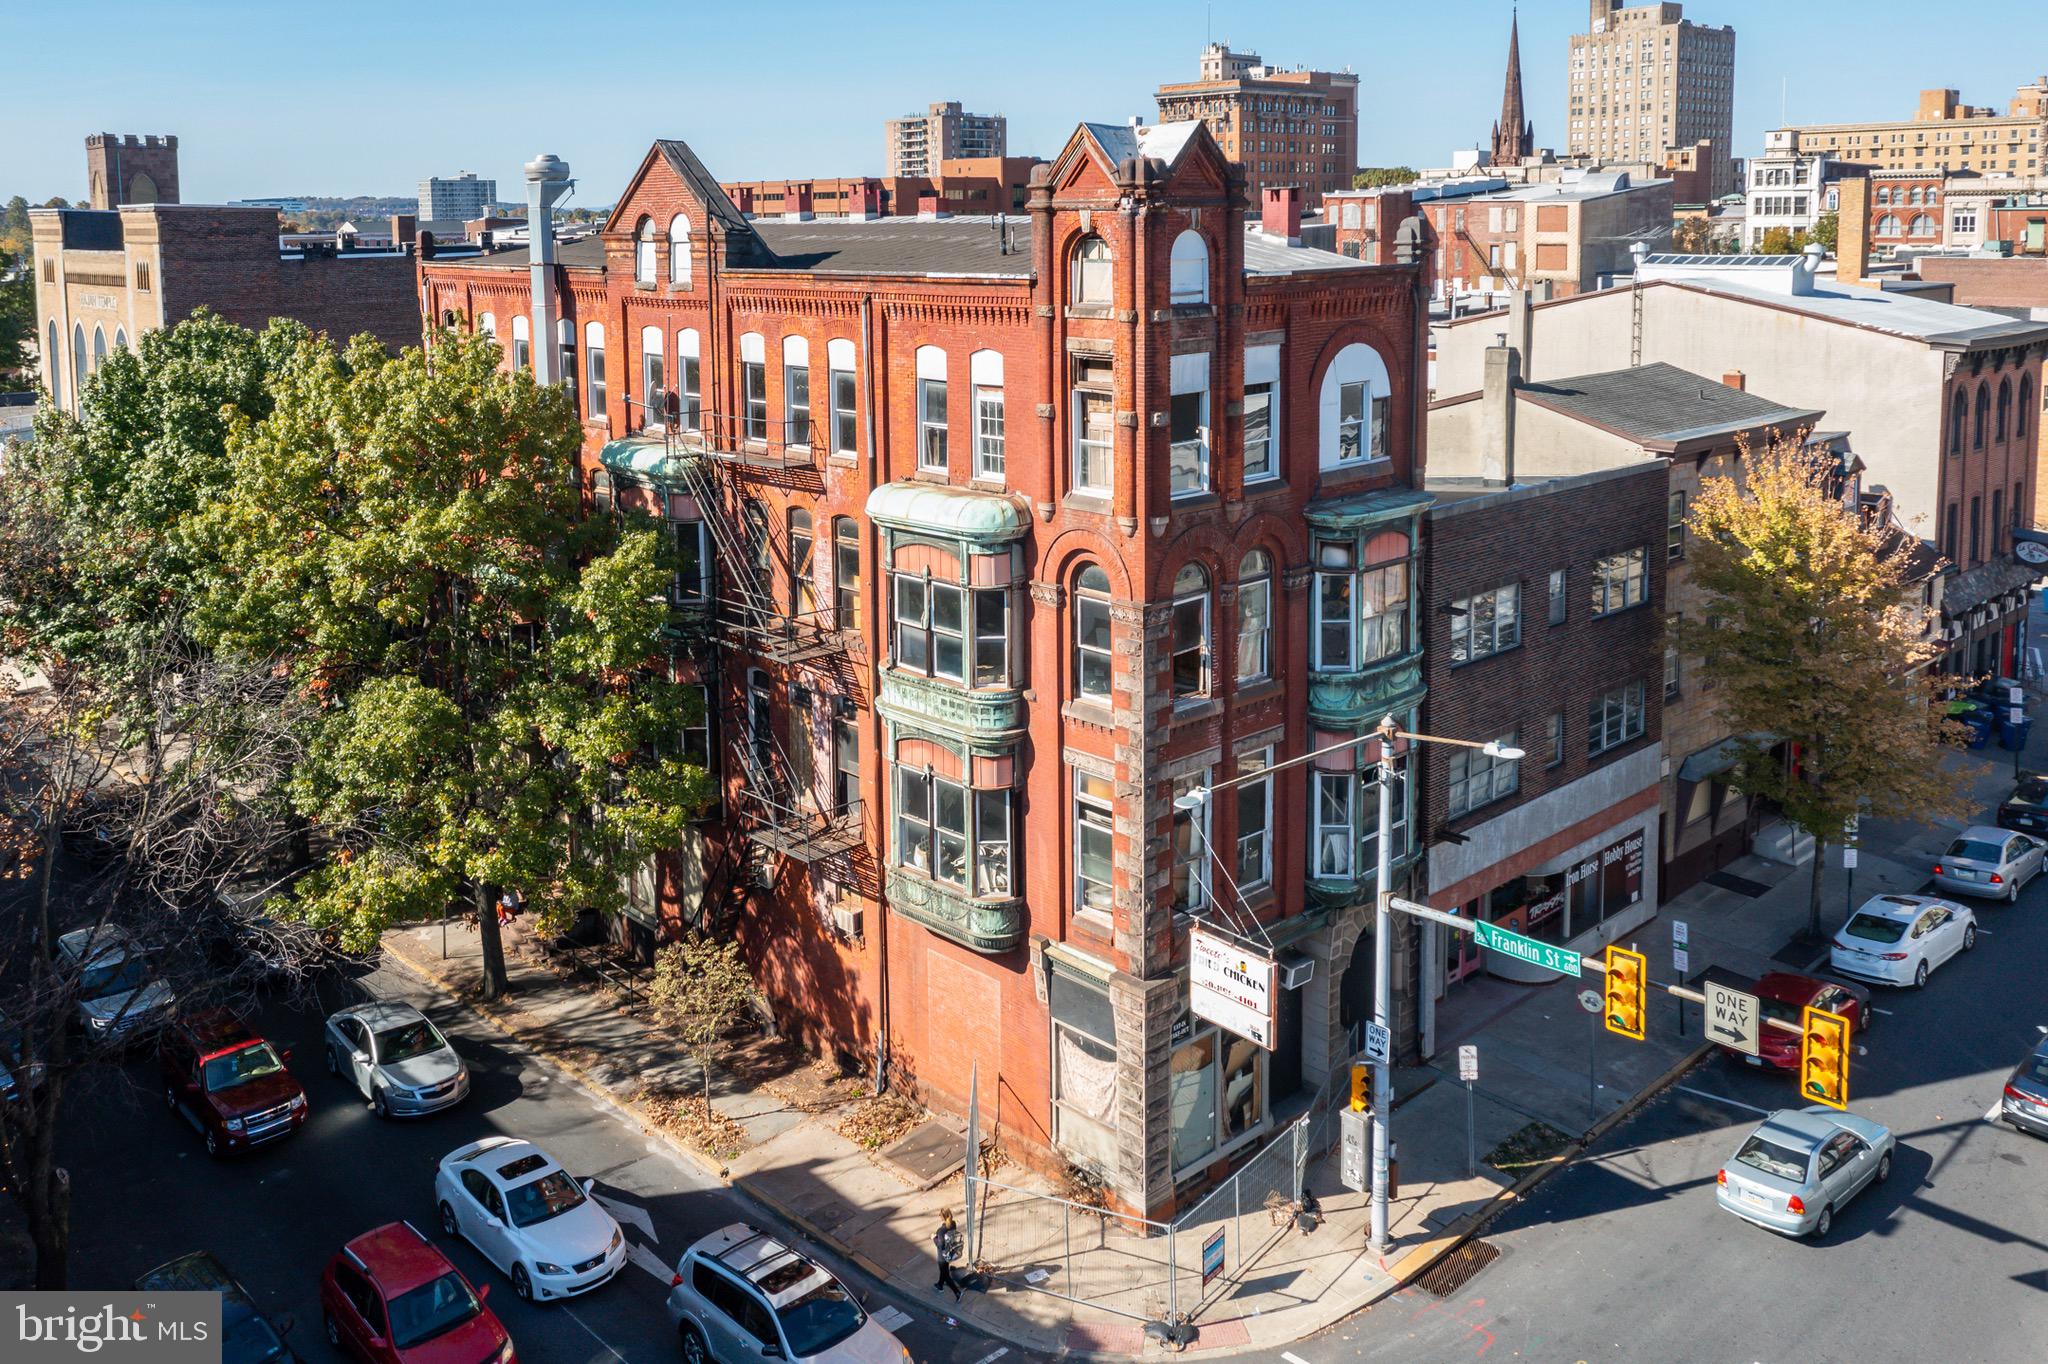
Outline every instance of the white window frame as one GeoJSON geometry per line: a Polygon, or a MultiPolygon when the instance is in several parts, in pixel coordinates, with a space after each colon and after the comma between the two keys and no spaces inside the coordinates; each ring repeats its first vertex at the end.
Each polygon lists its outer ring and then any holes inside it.
{"type": "Polygon", "coordinates": [[[749,332],[740,338],[740,435],[742,439],[766,444],[768,438],[768,343],[759,332],[749,332]]]}
{"type": "Polygon", "coordinates": [[[1212,876],[1211,812],[1215,802],[1207,798],[1191,804],[1191,808],[1182,808],[1178,798],[1198,789],[1207,790],[1210,783],[1209,769],[1204,769],[1177,777],[1170,786],[1175,799],[1172,817],[1170,844],[1173,850],[1173,867],[1169,884],[1175,914],[1200,915],[1211,904],[1212,876]]]}
{"type": "Polygon", "coordinates": [[[1075,693],[1078,698],[1108,704],[1111,699],[1114,683],[1113,624],[1106,573],[1097,566],[1091,565],[1082,571],[1085,578],[1090,572],[1104,575],[1104,583],[1100,589],[1080,586],[1078,577],[1074,597],[1073,639],[1075,679],[1075,693]],[[1101,645],[1085,643],[1086,633],[1083,616],[1092,616],[1099,612],[1104,639],[1101,645]],[[1090,670],[1084,665],[1091,658],[1100,660],[1101,690],[1091,690],[1086,682],[1090,670]]]}
{"type": "Polygon", "coordinates": [[[1518,583],[1507,583],[1493,589],[1454,600],[1451,604],[1450,659],[1452,666],[1478,661],[1517,647],[1520,642],[1520,596],[1518,583]]]}
{"type": "Polygon", "coordinates": [[[1280,346],[1250,346],[1245,353],[1245,374],[1243,478],[1246,483],[1276,480],[1281,476],[1280,446],[1281,420],[1280,346]],[[1262,398],[1266,433],[1263,448],[1255,449],[1252,433],[1252,416],[1255,395],[1262,398]]]}
{"type": "Polygon", "coordinates": [[[1387,396],[1392,390],[1387,364],[1376,348],[1364,343],[1352,343],[1341,349],[1325,371],[1321,385],[1318,443],[1320,468],[1331,469],[1361,467],[1389,457],[1386,451],[1387,396]],[[1347,393],[1356,393],[1356,414],[1348,419],[1344,414],[1347,393]],[[1347,444],[1344,431],[1351,427],[1351,439],[1347,444]]]}
{"type": "Polygon", "coordinates": [[[1588,705],[1588,756],[1597,756],[1641,737],[1645,730],[1646,686],[1637,680],[1592,699],[1588,705]]]}
{"type": "Polygon", "coordinates": [[[672,218],[668,228],[669,250],[670,254],[668,280],[671,285],[687,289],[692,285],[692,271],[690,249],[691,226],[687,216],[679,213],[672,218]]]}
{"type": "Polygon", "coordinates": [[[655,224],[651,217],[643,215],[635,230],[635,270],[634,279],[636,284],[652,285],[657,281],[656,261],[657,253],[655,224]]]}
{"type": "Polygon", "coordinates": [[[1256,549],[1249,552],[1241,563],[1237,591],[1238,629],[1236,640],[1236,676],[1239,685],[1264,680],[1272,675],[1273,606],[1273,580],[1271,555],[1256,549]]]}
{"type": "Polygon", "coordinates": [[[1350,880],[1356,876],[1358,838],[1356,822],[1359,781],[1355,770],[1329,771],[1313,769],[1309,783],[1310,849],[1310,877],[1325,880],[1350,880]]]}
{"type": "Polygon", "coordinates": [[[525,314],[515,314],[512,321],[512,362],[514,370],[531,370],[531,347],[530,320],[525,314]]]}
{"type": "Polygon", "coordinates": [[[1592,618],[1606,617],[1646,603],[1649,599],[1648,548],[1638,546],[1603,557],[1595,562],[1589,592],[1589,601],[1592,618]]]}
{"type": "Polygon", "coordinates": [[[606,388],[604,329],[599,321],[590,321],[585,328],[585,369],[587,420],[604,420],[608,414],[606,388]]]}
{"type": "Polygon", "coordinates": [[[1213,692],[1213,644],[1210,609],[1212,588],[1208,573],[1197,564],[1185,565],[1176,575],[1172,604],[1171,633],[1168,640],[1172,694],[1177,705],[1207,699],[1213,692]],[[1197,681],[1194,689],[1182,690],[1179,678],[1181,656],[1191,652],[1197,656],[1197,681]],[[1183,647],[1180,632],[1182,619],[1194,619],[1198,637],[1192,649],[1183,647]],[[1202,576],[1200,589],[1182,586],[1178,579],[1190,569],[1202,576]],[[1184,608],[1195,608],[1191,614],[1184,614],[1184,608]]]}
{"type": "Polygon", "coordinates": [[[1234,872],[1239,892],[1249,892],[1265,888],[1272,880],[1274,775],[1270,772],[1274,750],[1269,747],[1239,755],[1237,763],[1240,780],[1258,772],[1265,775],[1244,781],[1236,789],[1236,854],[1234,872]],[[1248,811],[1258,814],[1257,827],[1248,833],[1246,829],[1248,811]]]}
{"type": "Polygon", "coordinates": [[[557,321],[557,336],[558,366],[556,382],[570,388],[574,393],[577,379],[576,363],[577,359],[576,325],[572,320],[564,318],[557,321]]]}
{"type": "Polygon", "coordinates": [[[1210,421],[1209,360],[1207,353],[1172,355],[1170,364],[1169,495],[1173,498],[1200,496],[1210,491],[1210,421]],[[1193,398],[1193,432],[1184,434],[1179,425],[1181,400],[1193,398]]]}
{"type": "MultiPolygon", "coordinates": [[[[1519,791],[1519,760],[1496,758],[1479,749],[1454,747],[1450,753],[1446,780],[1448,816],[1455,818],[1512,795],[1519,791]]],[[[1496,740],[1498,747],[1513,748],[1518,736],[1512,731],[1496,740]]]]}
{"type": "Polygon", "coordinates": [[[701,374],[701,337],[694,328],[685,328],[677,332],[678,352],[678,387],[680,420],[683,431],[700,432],[702,423],[701,374]]]}
{"type": "Polygon", "coordinates": [[[938,347],[920,346],[916,352],[915,416],[917,435],[917,466],[920,471],[946,473],[950,466],[946,353],[938,347]],[[931,418],[930,413],[935,404],[939,414],[937,421],[931,418]]]}
{"type": "Polygon", "coordinates": [[[974,432],[973,479],[1002,483],[1006,476],[1006,424],[1003,357],[1000,352],[985,349],[974,351],[970,357],[970,378],[973,388],[974,432]]]}
{"type": "Polygon", "coordinates": [[[830,429],[828,436],[830,453],[837,455],[857,454],[858,434],[858,386],[855,344],[847,338],[833,338],[827,342],[828,374],[828,398],[830,429]]]}
{"type": "Polygon", "coordinates": [[[1199,305],[1209,302],[1209,255],[1206,241],[1199,231],[1191,228],[1182,231],[1172,243],[1169,260],[1169,302],[1173,305],[1199,305]]]}
{"type": "Polygon", "coordinates": [[[1114,258],[1107,242],[1098,235],[1091,234],[1077,244],[1074,257],[1073,303],[1081,305],[1094,306],[1108,306],[1114,302],[1114,258]]]}
{"type": "Polygon", "coordinates": [[[661,420],[661,412],[654,406],[656,390],[665,386],[666,376],[663,331],[659,326],[647,326],[642,329],[640,338],[642,365],[639,411],[639,425],[655,424],[661,420]]]}
{"type": "Polygon", "coordinates": [[[1113,913],[1115,864],[1114,838],[1115,810],[1113,781],[1074,768],[1071,818],[1074,876],[1072,902],[1076,913],[1097,913],[1107,917],[1113,913]],[[1109,879],[1099,882],[1092,880],[1085,871],[1089,860],[1082,849],[1090,842],[1099,842],[1103,850],[1102,859],[1109,879]]]}
{"type": "Polygon", "coordinates": [[[784,443],[788,448],[808,450],[812,444],[813,424],[811,418],[810,367],[807,339],[801,336],[785,336],[782,342],[784,430],[784,443]],[[800,404],[797,390],[802,389],[800,404]]]}
{"type": "MultiPolygon", "coordinates": [[[[1115,486],[1115,400],[1113,387],[1099,387],[1074,383],[1071,387],[1073,441],[1072,476],[1075,491],[1094,496],[1109,496],[1115,486]],[[1103,439],[1090,439],[1087,414],[1091,399],[1099,401],[1108,419],[1103,439]],[[1087,477],[1091,472],[1099,473],[1099,481],[1092,481],[1087,477]]],[[[1107,357],[1076,357],[1072,363],[1077,371],[1091,360],[1107,366],[1107,357]]]]}

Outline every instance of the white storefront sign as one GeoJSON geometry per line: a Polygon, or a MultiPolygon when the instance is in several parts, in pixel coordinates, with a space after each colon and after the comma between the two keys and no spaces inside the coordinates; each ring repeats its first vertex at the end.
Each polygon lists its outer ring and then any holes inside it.
{"type": "Polygon", "coordinates": [[[1197,924],[1190,928],[1190,1007],[1193,1014],[1269,1050],[1274,1046],[1277,963],[1197,924]]]}

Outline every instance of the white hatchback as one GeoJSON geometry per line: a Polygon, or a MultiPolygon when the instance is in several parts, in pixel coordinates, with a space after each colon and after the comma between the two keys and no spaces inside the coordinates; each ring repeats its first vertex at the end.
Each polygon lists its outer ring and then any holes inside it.
{"type": "Polygon", "coordinates": [[[466,1239],[511,1280],[516,1294],[528,1301],[549,1301],[581,1295],[611,1280],[627,1261],[627,1246],[616,1220],[587,1193],[592,1180],[577,1182],[547,1153],[529,1141],[499,1135],[461,1148],[441,1159],[434,1184],[442,1231],[466,1239]]]}
{"type": "Polygon", "coordinates": [[[1829,960],[1831,969],[1844,975],[1899,986],[1924,986],[1931,971],[1959,953],[1974,948],[1978,934],[1973,910],[1953,902],[1923,896],[1881,895],[1868,900],[1833,937],[1829,960]]]}

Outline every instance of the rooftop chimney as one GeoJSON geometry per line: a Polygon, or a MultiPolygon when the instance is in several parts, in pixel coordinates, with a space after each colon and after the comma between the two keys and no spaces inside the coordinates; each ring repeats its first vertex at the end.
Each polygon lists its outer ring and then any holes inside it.
{"type": "Polygon", "coordinates": [[[736,209],[746,218],[751,219],[755,218],[755,192],[752,187],[743,185],[733,187],[729,196],[736,209]]]}
{"type": "Polygon", "coordinates": [[[791,182],[785,186],[782,217],[785,222],[810,222],[814,216],[814,188],[811,182],[791,182]]]}
{"type": "Polygon", "coordinates": [[[1516,390],[1520,385],[1521,371],[1518,355],[1510,344],[1496,344],[1485,351],[1482,396],[1480,476],[1487,481],[1509,486],[1515,482],[1516,390]]]}
{"type": "Polygon", "coordinates": [[[918,219],[930,221],[951,216],[941,208],[940,195],[936,188],[924,188],[919,191],[917,199],[918,211],[918,219]]]}
{"type": "Polygon", "coordinates": [[[555,264],[557,258],[552,215],[555,204],[575,186],[567,162],[550,153],[542,153],[523,167],[527,187],[531,307],[533,342],[530,347],[536,381],[544,386],[564,377],[556,372],[558,303],[555,264]]]}
{"type": "Polygon", "coordinates": [[[868,220],[880,217],[882,212],[882,189],[878,180],[864,179],[849,187],[847,192],[846,213],[849,219],[868,220]]]}
{"type": "Polygon", "coordinates": [[[1301,241],[1302,190],[1298,185],[1266,187],[1262,190],[1261,211],[1261,230],[1265,235],[1284,239],[1291,246],[1299,246],[1301,241]]]}
{"type": "Polygon", "coordinates": [[[1744,371],[1738,369],[1725,372],[1721,381],[1724,386],[1740,391],[1746,391],[1746,376],[1744,371]]]}
{"type": "Polygon", "coordinates": [[[1847,177],[1837,182],[1838,198],[1836,264],[1836,281],[1843,285],[1863,285],[1867,279],[1870,237],[1869,212],[1870,190],[1869,180],[1861,175],[1847,177]]]}

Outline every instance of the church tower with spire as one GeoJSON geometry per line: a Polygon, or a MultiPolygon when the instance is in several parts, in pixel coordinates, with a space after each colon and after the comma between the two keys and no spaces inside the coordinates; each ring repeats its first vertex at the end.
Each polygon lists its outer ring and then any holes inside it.
{"type": "Polygon", "coordinates": [[[1499,121],[1494,125],[1489,164],[1495,166],[1519,165],[1523,158],[1532,154],[1534,149],[1533,126],[1525,117],[1519,53],[1517,13],[1511,20],[1511,32],[1502,109],[1499,121]]]}

